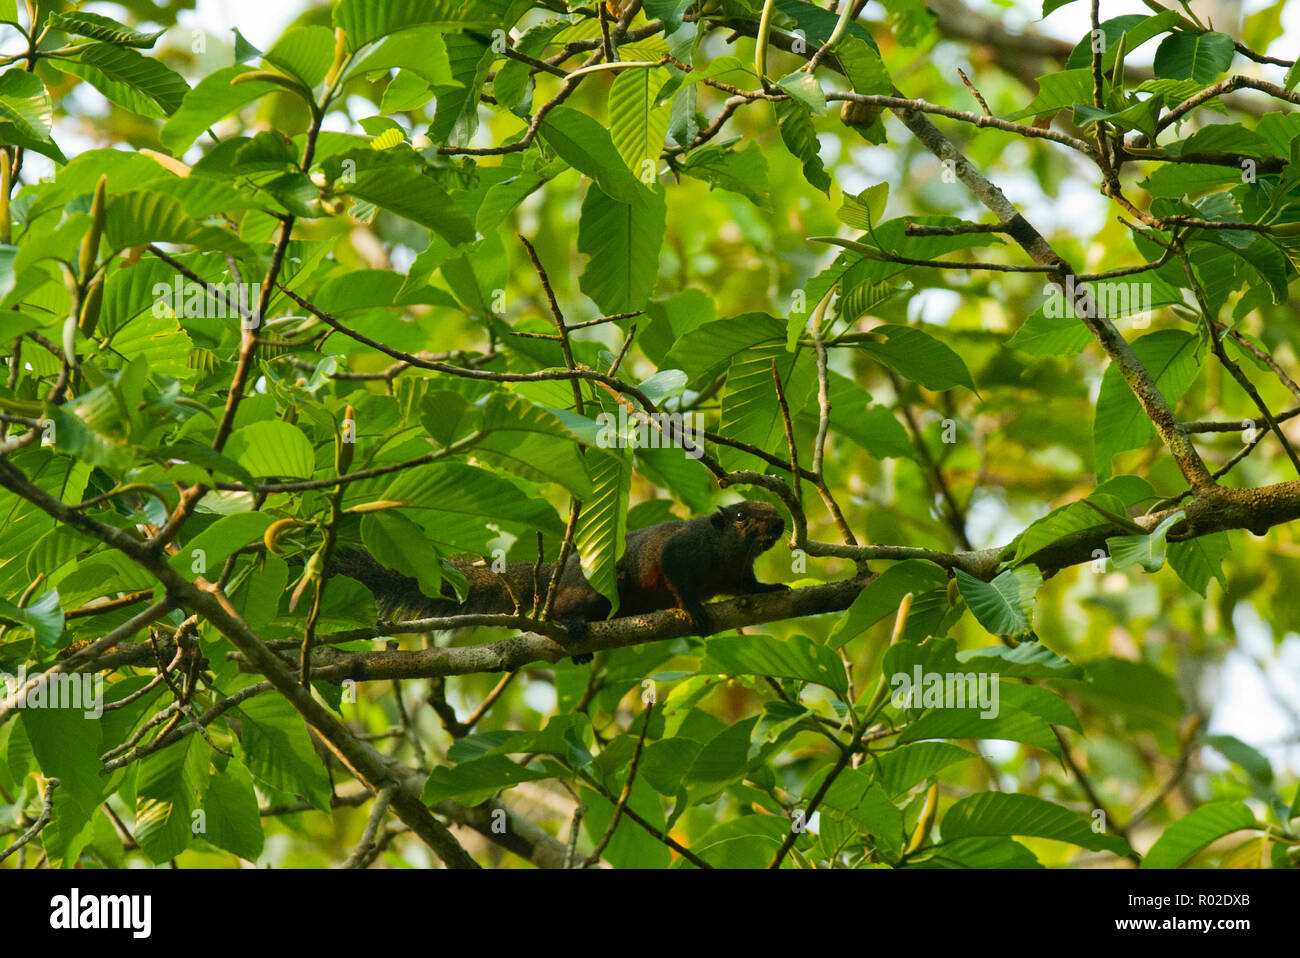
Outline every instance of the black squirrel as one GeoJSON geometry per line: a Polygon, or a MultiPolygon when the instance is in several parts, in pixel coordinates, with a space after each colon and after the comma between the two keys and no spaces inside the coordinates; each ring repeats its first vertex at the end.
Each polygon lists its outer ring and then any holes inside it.
{"type": "MultiPolygon", "coordinates": [[[[627,535],[624,554],[617,564],[618,614],[623,617],[676,607],[687,612],[698,635],[704,636],[713,631],[703,603],[719,595],[743,595],[787,590],[786,585],[757,582],[752,568],[756,558],[775,544],[785,527],[775,506],[752,500],[722,507],[702,518],[667,521],[632,531],[627,535]]],[[[509,563],[499,574],[475,556],[453,556],[446,561],[466,577],[469,587],[465,603],[457,602],[449,584],[444,581],[442,598],[424,596],[414,579],[385,568],[364,551],[348,548],[337,553],[329,568],[330,574],[341,574],[362,582],[374,595],[380,616],[388,620],[490,613],[513,613],[517,607],[528,615],[534,603],[534,563],[509,563]]],[[[585,634],[587,622],[606,619],[610,612],[610,602],[587,582],[577,553],[569,555],[559,581],[551,615],[579,641],[585,634]]],[[[543,563],[536,577],[544,597],[555,563],[543,563]]],[[[574,654],[574,662],[591,661],[591,653],[574,654]]]]}

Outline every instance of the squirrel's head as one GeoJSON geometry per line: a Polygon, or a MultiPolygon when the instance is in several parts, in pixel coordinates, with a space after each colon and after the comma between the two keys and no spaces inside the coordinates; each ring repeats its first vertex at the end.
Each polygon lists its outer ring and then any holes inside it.
{"type": "Polygon", "coordinates": [[[749,554],[754,557],[771,548],[784,532],[784,521],[776,508],[770,504],[762,501],[750,500],[731,505],[719,507],[710,517],[713,524],[720,532],[730,531],[749,546],[749,554]]]}

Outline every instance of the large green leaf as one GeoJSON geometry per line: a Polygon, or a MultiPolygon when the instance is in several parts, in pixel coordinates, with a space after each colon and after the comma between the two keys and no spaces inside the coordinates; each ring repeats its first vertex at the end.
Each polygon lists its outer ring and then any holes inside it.
{"type": "Polygon", "coordinates": [[[162,119],[175,113],[190,89],[184,79],[157,60],[145,56],[130,48],[102,41],[79,47],[75,58],[54,58],[49,62],[59,70],[85,79],[111,101],[128,110],[146,116],[162,119]]]}
{"type": "Polygon", "coordinates": [[[518,396],[494,392],[484,403],[483,431],[487,434],[476,446],[477,455],[486,461],[495,463],[524,478],[539,482],[556,482],[581,499],[587,499],[592,493],[591,482],[577,449],[574,436],[555,413],[518,396]]]}
{"type": "Polygon", "coordinates": [[[364,514],[361,524],[361,535],[368,551],[381,565],[416,579],[425,595],[435,597],[440,595],[441,577],[439,555],[426,539],[421,528],[409,519],[390,510],[364,514]]]}
{"type": "Polygon", "coordinates": [[[1082,500],[1061,506],[1029,525],[1017,539],[1015,561],[1021,562],[1047,547],[1088,531],[1111,527],[1115,524],[1105,513],[1126,520],[1129,507],[1152,495],[1154,491],[1149,483],[1139,477],[1119,476],[1100,484],[1097,489],[1082,500]]]}
{"type": "MultiPolygon", "coordinates": [[[[1110,460],[1116,453],[1142,445],[1154,434],[1154,428],[1117,366],[1112,363],[1104,373],[1097,401],[1093,432],[1096,466],[1099,479],[1110,478],[1110,460]]],[[[1200,340],[1189,332],[1171,329],[1157,331],[1141,337],[1132,344],[1133,351],[1145,367],[1160,392],[1169,403],[1174,405],[1186,392],[1198,375],[1200,340]]]]}
{"type": "Polygon", "coordinates": [[[136,31],[108,17],[99,14],[86,12],[55,13],[49,15],[47,22],[52,29],[75,35],[120,45],[144,49],[151,48],[165,30],[160,30],[150,33],[136,31]]]}
{"type": "Polygon", "coordinates": [[[231,81],[236,77],[249,72],[253,69],[241,64],[218,70],[204,78],[186,94],[178,109],[173,112],[161,129],[159,136],[164,146],[178,155],[184,152],[199,135],[219,120],[244,106],[280,89],[274,84],[258,80],[235,85],[231,81]]]}
{"type": "Polygon", "coordinates": [[[239,761],[231,759],[221,773],[212,775],[202,802],[206,829],[200,834],[208,843],[251,861],[256,860],[265,846],[258,801],[250,774],[239,761]]]}
{"type": "Polygon", "coordinates": [[[301,796],[315,808],[324,811],[329,809],[330,788],[325,769],[314,750],[303,719],[288,701],[278,694],[254,696],[237,706],[242,722],[240,740],[240,753],[246,766],[255,778],[275,789],[301,796]]]}
{"type": "Polygon", "coordinates": [[[354,50],[387,35],[412,27],[426,24],[452,30],[467,29],[488,29],[512,26],[514,18],[531,4],[517,0],[384,0],[383,4],[369,0],[343,0],[334,8],[333,23],[345,30],[349,47],[354,50]]]}
{"type": "Polygon", "coordinates": [[[1228,68],[1235,54],[1234,40],[1225,34],[1210,32],[1198,33],[1178,32],[1170,35],[1162,41],[1156,51],[1153,65],[1157,77],[1177,79],[1191,79],[1201,83],[1210,83],[1228,68]]]}
{"type": "Polygon", "coordinates": [[[0,75],[0,141],[31,149],[61,162],[68,161],[52,140],[51,133],[53,114],[51,101],[44,85],[34,73],[15,67],[0,75]]]}
{"type": "Polygon", "coordinates": [[[742,194],[763,209],[771,209],[771,200],[767,161],[762,148],[752,141],[744,150],[710,146],[693,151],[681,169],[682,173],[699,179],[713,186],[742,194]]]}
{"type": "Polygon", "coordinates": [[[472,806],[482,803],[503,789],[521,783],[550,777],[550,773],[538,769],[526,768],[501,755],[491,755],[454,766],[439,766],[432,771],[423,789],[422,798],[426,803],[435,803],[447,798],[455,798],[463,804],[472,806]]]}
{"type": "Polygon", "coordinates": [[[648,69],[630,69],[622,73],[610,87],[608,104],[611,136],[616,149],[636,179],[648,184],[656,180],[660,154],[668,127],[671,108],[668,104],[659,105],[658,94],[670,76],[666,69],[657,67],[648,69]]]}
{"type": "Polygon", "coordinates": [[[1184,516],[1183,510],[1178,510],[1165,519],[1148,534],[1111,537],[1106,540],[1113,566],[1117,570],[1140,564],[1146,572],[1156,572],[1163,566],[1165,558],[1166,538],[1169,529],[1184,516]]]}
{"type": "Polygon", "coordinates": [[[616,615],[619,604],[616,563],[621,556],[627,531],[626,519],[629,490],[632,477],[632,458],[627,449],[613,449],[604,454],[594,451],[587,454],[586,462],[592,481],[593,494],[584,501],[580,520],[574,539],[585,577],[594,589],[611,601],[611,615],[616,615]]]}
{"type": "Polygon", "coordinates": [[[961,385],[973,391],[975,387],[969,371],[961,357],[947,345],[924,331],[908,326],[885,324],[871,328],[870,333],[883,337],[883,342],[870,341],[858,343],[858,348],[902,375],[932,390],[941,391],[961,385]]]}
{"type": "Polygon", "coordinates": [[[645,194],[647,199],[635,204],[622,202],[609,196],[596,184],[588,190],[582,208],[578,229],[578,249],[590,259],[579,280],[582,290],[607,314],[638,310],[645,306],[658,280],[660,250],[664,239],[666,220],[665,191],[659,187],[645,194]]]}
{"type": "Polygon", "coordinates": [[[137,798],[134,837],[146,855],[157,864],[174,858],[188,847],[193,836],[193,814],[209,781],[208,770],[212,750],[200,735],[190,733],[178,743],[148,756],[141,762],[136,786],[137,798]]]}
{"type": "Polygon", "coordinates": [[[931,739],[986,739],[1018,742],[1035,746],[1059,758],[1061,753],[1060,744],[1048,722],[1036,715],[999,702],[997,715],[990,715],[980,708],[943,707],[932,710],[905,726],[899,736],[899,742],[915,742],[931,739]]]}
{"type": "Polygon", "coordinates": [[[829,195],[831,180],[819,155],[819,145],[814,125],[808,109],[796,100],[788,99],[774,103],[778,127],[782,140],[789,152],[801,162],[805,179],[817,189],[829,195]]]}
{"type": "Polygon", "coordinates": [[[1043,581],[1039,569],[1031,564],[1025,564],[1001,573],[990,582],[984,582],[956,568],[954,573],[962,595],[978,620],[991,634],[1019,636],[1031,633],[1034,598],[1043,581]]]}
{"type": "Polygon", "coordinates": [[[906,637],[924,638],[937,628],[946,610],[947,575],[942,568],[925,560],[909,559],[891,566],[871,582],[856,598],[832,629],[827,643],[831,648],[839,648],[879,621],[897,610],[904,595],[910,593],[914,596],[913,605],[908,617],[906,637]],[[917,599],[940,592],[946,596],[943,605],[928,602],[923,610],[917,599]]]}
{"type": "Polygon", "coordinates": [[[324,80],[333,59],[334,47],[333,31],[326,27],[317,25],[293,28],[285,32],[265,54],[265,59],[301,81],[309,89],[315,87],[324,80]]]}
{"type": "Polygon", "coordinates": [[[1210,579],[1215,577],[1226,589],[1227,581],[1221,567],[1221,561],[1231,549],[1228,534],[1219,532],[1169,544],[1167,550],[1167,561],[1184,583],[1204,597],[1210,579]]]}
{"type": "Polygon", "coordinates": [[[232,436],[226,451],[255,477],[274,477],[311,478],[315,470],[315,453],[309,439],[298,427],[280,420],[272,420],[251,423],[236,431],[232,436]]]}
{"type": "Polygon", "coordinates": [[[1174,868],[1183,865],[1194,855],[1219,838],[1239,830],[1260,828],[1255,815],[1245,803],[1232,801],[1218,801],[1201,806],[1168,826],[1144,856],[1141,868],[1174,868]]]}
{"type": "Polygon", "coordinates": [[[1127,843],[1120,837],[1096,832],[1086,819],[1060,806],[1031,795],[995,792],[981,792],[959,800],[947,812],[942,821],[942,833],[944,840],[975,836],[1010,835],[1030,836],[1067,842],[1094,851],[1107,851],[1125,855],[1129,850],[1127,843]]]}
{"type": "Polygon", "coordinates": [[[189,216],[181,202],[173,196],[155,190],[141,189],[109,196],[105,228],[105,238],[112,249],[116,250],[158,242],[184,244],[237,253],[247,252],[247,247],[231,234],[220,228],[199,223],[189,216]]]}
{"type": "Polygon", "coordinates": [[[702,672],[716,674],[747,674],[792,678],[824,686],[843,695],[847,693],[847,679],[843,664],[830,648],[813,642],[805,636],[795,635],[785,641],[762,635],[744,636],[719,636],[709,640],[701,667],[702,672]]]}
{"type": "Polygon", "coordinates": [[[542,124],[541,130],[548,144],[570,165],[595,181],[604,194],[621,204],[640,206],[651,195],[628,168],[608,132],[597,120],[574,108],[559,106],[549,112],[542,124]]]}
{"type": "Polygon", "coordinates": [[[178,548],[179,552],[168,561],[172,567],[185,576],[192,579],[197,575],[205,575],[218,573],[227,558],[243,547],[261,539],[273,520],[272,516],[259,512],[246,512],[221,517],[201,533],[178,548]]]}

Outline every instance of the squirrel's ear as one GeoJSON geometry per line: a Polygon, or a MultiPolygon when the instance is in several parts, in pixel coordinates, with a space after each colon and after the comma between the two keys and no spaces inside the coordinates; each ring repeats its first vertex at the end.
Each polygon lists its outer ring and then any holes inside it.
{"type": "Polygon", "coordinates": [[[711,514],[710,519],[713,526],[719,529],[724,528],[727,522],[727,517],[723,507],[719,507],[715,512],[711,514]]]}

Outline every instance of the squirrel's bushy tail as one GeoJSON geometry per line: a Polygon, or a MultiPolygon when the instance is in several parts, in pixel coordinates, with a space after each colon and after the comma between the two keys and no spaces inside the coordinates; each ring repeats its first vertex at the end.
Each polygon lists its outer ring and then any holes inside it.
{"type": "MultiPolygon", "coordinates": [[[[329,565],[328,575],[340,574],[359,581],[373,594],[380,620],[397,621],[468,614],[513,613],[516,601],[525,613],[530,612],[533,604],[533,566],[525,563],[510,563],[502,573],[494,572],[477,557],[465,555],[451,556],[445,561],[465,576],[468,583],[468,594],[465,603],[458,602],[450,584],[444,580],[441,599],[430,597],[421,592],[417,580],[384,567],[365,551],[352,547],[337,550],[329,565]]],[[[549,581],[553,565],[545,562],[539,572],[543,586],[549,581]]]]}
{"type": "Polygon", "coordinates": [[[369,589],[375,598],[377,612],[381,620],[394,621],[454,615],[464,611],[448,587],[444,584],[445,597],[437,599],[424,595],[415,579],[398,573],[383,566],[363,550],[346,548],[337,550],[331,560],[328,571],[330,575],[340,574],[359,581],[369,589]]]}

